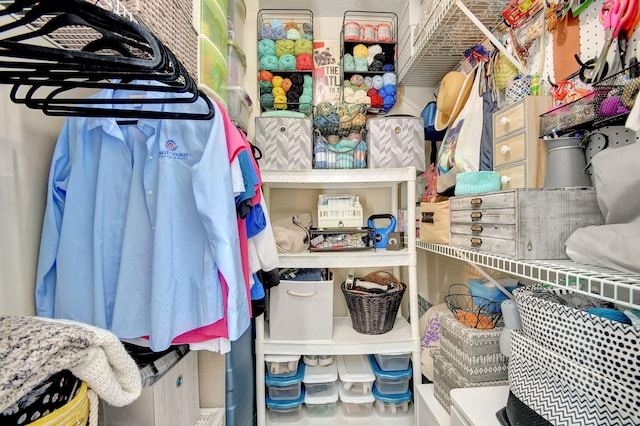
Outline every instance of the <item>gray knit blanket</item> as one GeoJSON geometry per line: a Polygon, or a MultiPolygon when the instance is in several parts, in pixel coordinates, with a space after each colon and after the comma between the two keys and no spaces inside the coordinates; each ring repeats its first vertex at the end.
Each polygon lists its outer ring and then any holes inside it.
{"type": "Polygon", "coordinates": [[[96,327],[73,321],[24,316],[0,316],[0,413],[16,402],[33,388],[53,374],[65,369],[69,370],[108,403],[114,406],[125,406],[137,399],[141,392],[141,379],[139,370],[135,362],[126,351],[118,338],[113,333],[96,327]]]}

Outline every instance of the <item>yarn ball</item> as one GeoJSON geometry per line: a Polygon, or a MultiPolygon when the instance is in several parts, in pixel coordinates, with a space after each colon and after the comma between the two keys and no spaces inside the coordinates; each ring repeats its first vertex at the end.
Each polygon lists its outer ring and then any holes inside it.
{"type": "Polygon", "coordinates": [[[304,34],[307,35],[312,36],[313,32],[313,26],[309,23],[303,23],[302,26],[304,34]]]}
{"type": "Polygon", "coordinates": [[[302,53],[295,58],[296,60],[296,64],[295,69],[302,70],[309,70],[313,69],[313,59],[311,54],[306,53],[302,53]]]}
{"type": "Polygon", "coordinates": [[[311,40],[305,39],[299,39],[294,42],[294,54],[297,56],[304,53],[309,54],[313,54],[313,44],[311,40]]]}
{"type": "Polygon", "coordinates": [[[383,97],[383,104],[382,108],[383,112],[385,112],[389,110],[394,106],[396,101],[396,97],[392,95],[388,95],[383,97]]]}
{"type": "Polygon", "coordinates": [[[381,108],[383,104],[383,99],[380,95],[376,94],[372,94],[374,95],[369,95],[371,100],[371,106],[374,108],[381,108]]]}
{"type": "Polygon", "coordinates": [[[271,93],[273,89],[273,85],[270,81],[262,80],[259,83],[260,94],[271,93]]]}
{"type": "Polygon", "coordinates": [[[274,104],[274,97],[272,94],[268,93],[260,96],[260,102],[263,107],[268,108],[272,108],[274,104]]]}
{"type": "Polygon", "coordinates": [[[300,96],[299,94],[294,91],[293,92],[289,92],[286,94],[287,102],[290,104],[297,104],[299,100],[300,96]]]}
{"type": "Polygon", "coordinates": [[[362,86],[360,85],[364,84],[364,78],[363,76],[358,74],[355,74],[350,77],[349,82],[353,85],[358,86],[362,86]]]}
{"type": "Polygon", "coordinates": [[[353,50],[353,54],[354,58],[361,57],[367,58],[368,54],[368,47],[363,44],[359,44],[354,46],[353,50]]]}
{"type": "Polygon", "coordinates": [[[308,75],[303,75],[304,81],[303,85],[306,89],[306,87],[313,88],[313,80],[312,76],[308,75]]]}
{"type": "Polygon", "coordinates": [[[259,30],[259,31],[258,35],[259,39],[269,39],[273,40],[274,38],[274,32],[270,25],[263,25],[259,30]]]}
{"type": "Polygon", "coordinates": [[[384,85],[396,85],[396,75],[393,73],[384,73],[382,77],[384,85]]]}
{"type": "Polygon", "coordinates": [[[274,29],[273,30],[273,40],[285,39],[287,35],[285,30],[281,27],[279,27],[274,29]]]}
{"type": "Polygon", "coordinates": [[[283,79],[284,81],[283,77],[277,75],[273,77],[271,81],[273,86],[276,87],[281,87],[282,85],[283,79]]]}
{"type": "Polygon", "coordinates": [[[286,91],[284,92],[288,92],[292,86],[292,83],[290,79],[289,78],[285,78],[282,80],[281,87],[286,91]]]}
{"type": "Polygon", "coordinates": [[[355,71],[358,72],[365,72],[369,70],[367,59],[363,57],[359,57],[355,58],[355,71]]]}
{"type": "Polygon", "coordinates": [[[276,18],[272,18],[269,22],[272,29],[273,27],[274,31],[276,29],[283,28],[283,24],[276,18]]]}
{"type": "Polygon", "coordinates": [[[293,86],[302,86],[304,82],[303,76],[299,74],[291,74],[289,78],[293,86]]]}
{"type": "Polygon", "coordinates": [[[259,80],[270,81],[272,80],[273,76],[273,74],[269,71],[264,70],[259,72],[259,80]]]}
{"type": "Polygon", "coordinates": [[[386,85],[379,89],[379,95],[383,97],[383,98],[387,96],[395,96],[397,91],[396,86],[394,85],[386,85]]]}
{"type": "Polygon", "coordinates": [[[367,105],[371,104],[371,98],[369,96],[365,96],[361,98],[360,99],[358,102],[363,104],[367,105]]]}
{"type": "Polygon", "coordinates": [[[278,59],[276,56],[272,55],[267,55],[260,58],[259,65],[261,70],[278,70],[279,68],[279,64],[278,59]]]}
{"type": "Polygon", "coordinates": [[[313,39],[312,35],[308,34],[304,34],[303,33],[302,38],[308,40],[313,40],[313,39]]]}
{"type": "Polygon", "coordinates": [[[274,87],[272,90],[272,95],[273,93],[274,97],[281,96],[286,96],[286,94],[285,90],[281,87],[274,87]]]}
{"type": "Polygon", "coordinates": [[[366,76],[364,79],[364,84],[368,86],[369,87],[373,87],[373,78],[370,76],[366,76]]]}
{"type": "Polygon", "coordinates": [[[351,72],[355,71],[355,61],[354,57],[350,54],[348,54],[348,53],[344,55],[343,60],[343,67],[345,72],[351,72]]]}
{"type": "Polygon", "coordinates": [[[351,132],[347,137],[347,139],[357,142],[360,142],[362,139],[361,134],[357,132],[351,132]]]}
{"type": "Polygon", "coordinates": [[[628,113],[630,111],[624,104],[621,98],[617,96],[612,96],[604,99],[601,103],[599,109],[599,114],[602,116],[611,116],[628,113]]]}
{"type": "Polygon", "coordinates": [[[278,109],[286,109],[287,107],[287,99],[285,95],[277,95],[279,96],[275,96],[274,103],[275,108],[278,109]]]}
{"type": "Polygon", "coordinates": [[[368,54],[367,59],[370,65],[373,61],[376,54],[382,53],[382,48],[379,44],[375,44],[368,47],[368,54]]]}
{"type": "Polygon", "coordinates": [[[382,68],[382,71],[388,72],[392,72],[395,71],[395,68],[393,64],[384,64],[382,68]]]}
{"type": "Polygon", "coordinates": [[[354,94],[354,99],[355,97],[356,102],[361,103],[359,102],[365,103],[361,101],[363,100],[362,99],[367,96],[365,90],[356,90],[354,94]]]}
{"type": "Polygon", "coordinates": [[[383,87],[384,84],[382,76],[377,75],[373,77],[373,87],[378,90],[383,87]]]}
{"type": "MultiPolygon", "coordinates": [[[[351,122],[352,126],[364,126],[366,122],[366,115],[362,113],[358,113],[351,118],[351,122]]],[[[360,136],[357,132],[356,135],[358,135],[358,141],[360,140],[360,136]]]]}
{"type": "Polygon", "coordinates": [[[375,55],[374,54],[373,60],[377,60],[383,63],[387,62],[386,61],[386,55],[383,53],[379,53],[375,55]]]}
{"type": "Polygon", "coordinates": [[[270,39],[267,38],[259,40],[258,45],[258,54],[260,59],[264,56],[268,55],[272,55],[272,56],[276,54],[275,49],[275,42],[270,39]]]}
{"type": "Polygon", "coordinates": [[[288,40],[298,40],[302,38],[301,34],[297,29],[291,28],[292,29],[286,30],[286,36],[288,40]]]}
{"type": "Polygon", "coordinates": [[[335,146],[336,151],[343,152],[349,151],[355,148],[359,142],[360,141],[356,141],[348,139],[341,139],[335,146]]]}
{"type": "Polygon", "coordinates": [[[370,88],[367,92],[367,96],[371,96],[376,95],[378,94],[378,90],[374,88],[370,88]]]}
{"type": "Polygon", "coordinates": [[[384,65],[381,61],[377,60],[374,60],[369,66],[368,70],[371,71],[381,71],[384,65]]]}
{"type": "Polygon", "coordinates": [[[276,41],[275,42],[275,57],[280,58],[286,54],[294,54],[294,48],[295,44],[293,40],[281,39],[276,41]]]}
{"type": "Polygon", "coordinates": [[[279,59],[279,61],[280,69],[287,70],[295,70],[296,68],[296,58],[294,55],[290,54],[283,54],[279,59]]]}
{"type": "Polygon", "coordinates": [[[302,94],[302,96],[307,96],[312,97],[313,93],[313,89],[309,87],[303,87],[302,94]]]}
{"type": "Polygon", "coordinates": [[[286,31],[289,31],[290,29],[294,29],[298,31],[299,31],[299,27],[297,23],[294,21],[290,21],[290,22],[283,26],[286,31]]]}

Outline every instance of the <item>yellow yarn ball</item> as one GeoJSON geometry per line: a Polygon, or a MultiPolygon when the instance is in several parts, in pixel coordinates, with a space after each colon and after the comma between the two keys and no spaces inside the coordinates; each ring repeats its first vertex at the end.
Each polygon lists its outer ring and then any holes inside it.
{"type": "Polygon", "coordinates": [[[278,76],[274,76],[271,81],[273,86],[276,87],[280,87],[282,86],[283,78],[284,77],[278,76]]]}
{"type": "Polygon", "coordinates": [[[286,94],[285,90],[281,87],[274,87],[272,90],[272,94],[276,97],[281,96],[285,96],[286,98],[286,94]]]}
{"type": "Polygon", "coordinates": [[[367,58],[368,56],[368,47],[362,44],[359,44],[353,47],[353,56],[354,58],[361,57],[367,58]]]}
{"type": "Polygon", "coordinates": [[[275,96],[274,103],[275,108],[278,109],[286,109],[287,107],[287,100],[286,95],[277,95],[279,96],[275,96]]]}

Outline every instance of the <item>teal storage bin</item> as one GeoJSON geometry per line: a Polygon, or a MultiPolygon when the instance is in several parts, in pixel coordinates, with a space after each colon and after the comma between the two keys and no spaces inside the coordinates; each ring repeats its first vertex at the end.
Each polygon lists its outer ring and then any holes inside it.
{"type": "MultiPolygon", "coordinates": [[[[487,280],[482,278],[468,278],[469,292],[473,296],[473,303],[479,306],[482,302],[482,298],[495,302],[499,304],[508,298],[499,288],[491,283],[487,280]]],[[[522,287],[522,285],[517,284],[517,280],[511,279],[497,279],[496,281],[505,287],[505,289],[511,293],[516,289],[522,287]]],[[[501,312],[500,306],[489,305],[485,308],[491,313],[497,313],[501,312]]]]}
{"type": "Polygon", "coordinates": [[[412,370],[411,366],[405,370],[391,371],[384,371],[378,364],[373,355],[368,355],[369,361],[376,377],[374,385],[378,390],[378,393],[382,395],[403,394],[409,390],[409,382],[412,375],[412,370]]]}

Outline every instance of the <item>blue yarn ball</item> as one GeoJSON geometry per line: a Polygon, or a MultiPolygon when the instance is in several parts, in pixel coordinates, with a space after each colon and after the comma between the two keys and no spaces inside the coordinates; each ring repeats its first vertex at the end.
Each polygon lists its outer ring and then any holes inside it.
{"type": "Polygon", "coordinates": [[[392,72],[396,69],[395,68],[393,64],[386,64],[382,66],[382,71],[388,72],[392,72]]]}

